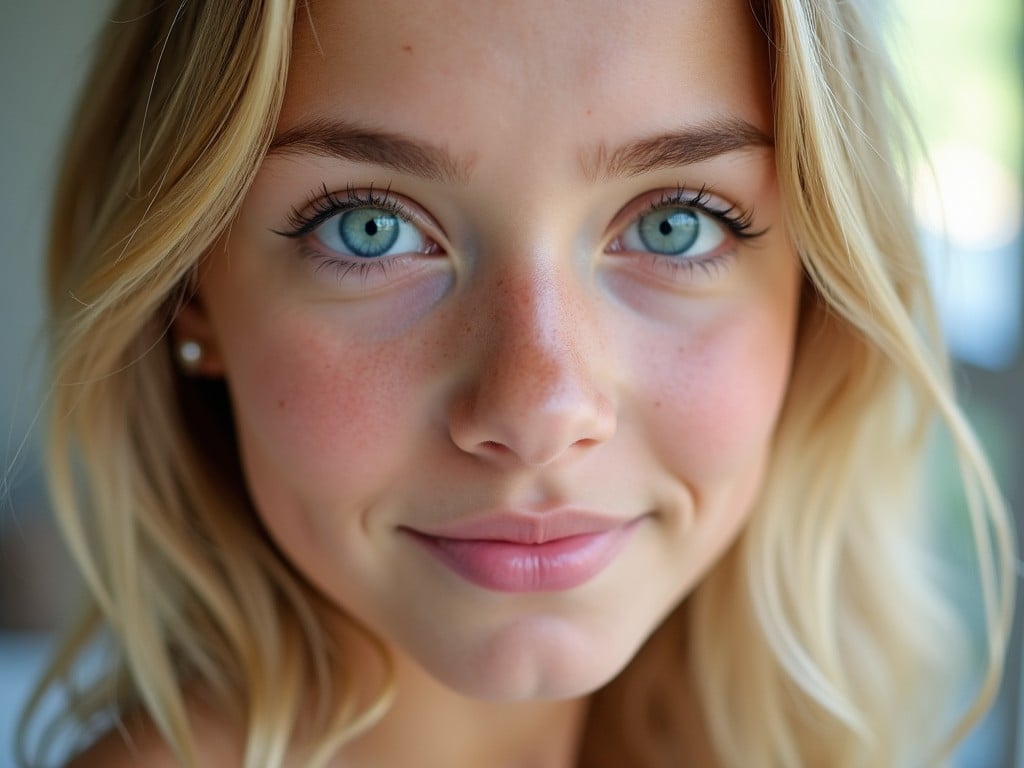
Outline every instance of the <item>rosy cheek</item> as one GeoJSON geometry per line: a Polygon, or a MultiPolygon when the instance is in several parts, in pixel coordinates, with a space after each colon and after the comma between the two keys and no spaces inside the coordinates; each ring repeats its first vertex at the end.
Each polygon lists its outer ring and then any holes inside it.
{"type": "Polygon", "coordinates": [[[660,451],[670,465],[678,469],[684,480],[706,483],[729,478],[746,468],[761,464],[784,395],[789,369],[789,325],[785,318],[738,313],[687,337],[665,340],[661,354],[647,357],[660,362],[648,366],[649,393],[653,398],[652,419],[658,426],[651,428],[660,451]]]}
{"type": "Polygon", "coordinates": [[[410,401],[403,387],[411,378],[402,361],[408,358],[384,345],[376,350],[337,338],[328,324],[325,328],[296,323],[264,328],[262,337],[247,345],[229,365],[237,425],[251,481],[258,485],[262,474],[276,477],[301,496],[336,493],[352,485],[347,478],[365,481],[388,471],[388,464],[401,451],[399,425],[411,419],[403,409],[410,401]]]}

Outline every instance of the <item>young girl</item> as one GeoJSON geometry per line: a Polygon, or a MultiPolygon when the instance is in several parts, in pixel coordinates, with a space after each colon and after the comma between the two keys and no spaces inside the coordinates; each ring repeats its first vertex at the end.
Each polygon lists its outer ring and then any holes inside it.
{"type": "Polygon", "coordinates": [[[71,690],[63,725],[83,734],[74,766],[808,766],[938,765],[990,700],[999,678],[1011,600],[1011,530],[986,464],[953,400],[901,184],[901,104],[862,3],[840,0],[576,2],[161,2],[125,0],[111,18],[74,132],[56,206],[49,274],[52,319],[51,474],[55,509],[90,591],[90,608],[41,688],[61,681],[92,642],[115,650],[101,676],[71,690]],[[970,503],[987,631],[987,666],[973,707],[952,707],[965,680],[953,613],[932,565],[927,513],[914,500],[914,470],[936,415],[957,447],[970,503]]]}

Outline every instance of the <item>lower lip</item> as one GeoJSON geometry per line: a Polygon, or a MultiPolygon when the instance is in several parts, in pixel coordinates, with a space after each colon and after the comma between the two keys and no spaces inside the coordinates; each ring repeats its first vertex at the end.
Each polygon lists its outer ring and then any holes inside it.
{"type": "Polygon", "coordinates": [[[582,585],[594,577],[610,564],[625,546],[634,527],[632,523],[605,531],[567,537],[539,544],[525,544],[494,540],[466,540],[431,536],[411,531],[414,538],[451,570],[474,585],[494,591],[514,593],[566,591],[582,585]]]}

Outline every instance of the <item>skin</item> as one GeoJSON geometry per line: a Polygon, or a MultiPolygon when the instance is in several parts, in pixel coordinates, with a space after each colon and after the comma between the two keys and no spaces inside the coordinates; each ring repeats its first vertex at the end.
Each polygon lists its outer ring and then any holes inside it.
{"type": "Polygon", "coordinates": [[[701,160],[622,176],[597,172],[601,150],[687,127],[733,118],[772,134],[767,47],[745,1],[521,2],[510,4],[431,0],[416,3],[316,3],[299,18],[279,137],[315,118],[342,120],[444,148],[452,157],[456,179],[430,179],[377,164],[288,149],[269,154],[231,229],[203,263],[199,297],[176,321],[175,336],[201,341],[205,352],[198,374],[225,377],[230,390],[249,489],[266,529],[308,581],[385,640],[398,662],[398,698],[382,724],[339,757],[340,765],[570,765],[588,694],[615,676],[735,539],[756,500],[788,380],[797,315],[799,267],[784,225],[771,146],[749,146],[701,160]],[[501,508],[542,512],[565,504],[636,522],[624,548],[602,572],[575,589],[515,594],[480,588],[452,572],[403,531],[501,508]],[[409,207],[428,245],[377,268],[332,268],[317,236],[283,237],[291,212],[309,213],[311,197],[372,188],[409,207]],[[759,238],[743,241],[707,219],[708,232],[725,236],[716,262],[681,268],[630,247],[623,232],[663,196],[706,187],[713,207],[748,212],[759,238]]]}

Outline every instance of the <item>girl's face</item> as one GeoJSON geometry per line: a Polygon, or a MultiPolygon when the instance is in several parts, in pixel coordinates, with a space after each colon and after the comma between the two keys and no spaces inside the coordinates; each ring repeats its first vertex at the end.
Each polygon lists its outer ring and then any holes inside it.
{"type": "Polygon", "coordinates": [[[745,0],[424,2],[316,3],[298,13],[290,77],[277,136],[233,226],[204,263],[199,302],[179,318],[178,333],[206,343],[205,375],[224,375],[230,390],[249,491],[270,535],[309,582],[445,685],[468,695],[506,700],[580,695],[610,679],[730,545],[758,495],[790,369],[800,280],[775,181],[767,44],[745,0]]]}

